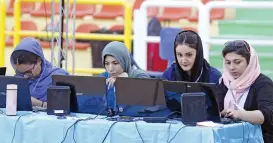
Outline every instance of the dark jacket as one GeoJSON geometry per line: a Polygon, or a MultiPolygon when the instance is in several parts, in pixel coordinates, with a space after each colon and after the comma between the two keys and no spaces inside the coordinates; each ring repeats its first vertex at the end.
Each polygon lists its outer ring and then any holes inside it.
{"type": "MultiPolygon", "coordinates": [[[[262,130],[264,141],[266,143],[273,143],[273,84],[272,80],[268,77],[262,74],[260,74],[256,81],[251,85],[247,98],[245,102],[244,109],[248,111],[259,110],[261,111],[264,116],[264,122],[262,125],[262,130]]],[[[220,110],[222,111],[224,107],[224,99],[226,94],[228,90],[226,86],[225,86],[223,82],[222,81],[220,85],[219,83],[219,91],[218,96],[217,98],[220,110]]]]}
{"type": "MultiPolygon", "coordinates": [[[[171,81],[180,81],[180,77],[179,76],[181,75],[177,74],[177,66],[179,66],[175,63],[173,63],[169,68],[165,70],[162,76],[163,79],[171,81]]],[[[204,79],[208,79],[200,82],[213,83],[218,83],[219,80],[221,76],[221,72],[215,68],[211,66],[210,66],[208,70],[209,71],[205,71],[209,74],[205,75],[208,76],[204,79]]]]}

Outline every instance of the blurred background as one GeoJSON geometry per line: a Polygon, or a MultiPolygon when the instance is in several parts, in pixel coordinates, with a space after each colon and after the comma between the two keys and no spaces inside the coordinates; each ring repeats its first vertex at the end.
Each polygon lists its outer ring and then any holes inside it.
{"type": "MultiPolygon", "coordinates": [[[[74,61],[75,74],[82,75],[87,75],[96,74],[102,71],[101,52],[106,44],[113,40],[102,36],[102,40],[95,35],[88,38],[84,35],[77,36],[77,34],[94,34],[94,33],[120,36],[124,34],[124,25],[129,24],[125,21],[124,17],[128,11],[126,11],[124,6],[128,7],[132,15],[129,19],[133,22],[129,22],[130,33],[118,39],[127,39],[127,45],[135,59],[140,59],[141,57],[135,57],[134,52],[138,47],[134,47],[134,28],[135,23],[134,10],[139,9],[145,0],[124,0],[122,5],[100,4],[100,2],[91,4],[79,4],[69,0],[64,0],[65,4],[63,14],[64,20],[63,25],[64,39],[61,44],[59,37],[51,38],[52,31],[61,32],[60,25],[62,23],[60,17],[60,2],[54,2],[54,8],[50,0],[45,1],[41,0],[37,1],[33,0],[20,0],[20,6],[19,21],[21,30],[25,30],[32,31],[31,37],[39,39],[43,48],[46,58],[58,67],[58,48],[61,45],[68,48],[68,50],[62,50],[65,61],[62,66],[72,72],[73,66],[73,55],[74,61]],[[68,38],[65,35],[67,31],[73,34],[74,30],[76,37],[68,38]],[[73,42],[75,45],[75,52],[73,53],[73,42]],[[36,35],[44,32],[44,36],[36,35]],[[76,7],[76,11],[72,10],[76,7]],[[75,29],[73,24],[75,21],[75,29]],[[91,70],[99,68],[98,70],[91,70]]],[[[212,38],[237,39],[250,39],[273,40],[273,21],[272,16],[273,12],[273,8],[267,9],[218,8],[211,11],[209,33],[212,38]]],[[[181,8],[163,7],[148,7],[147,12],[148,20],[145,28],[150,36],[160,36],[160,30],[168,27],[177,28],[181,28],[181,30],[190,29],[198,32],[198,8],[181,8]]],[[[4,39],[0,39],[5,45],[1,59],[2,65],[8,67],[7,74],[10,75],[14,74],[9,61],[10,55],[13,49],[15,40],[14,41],[13,33],[15,25],[14,16],[14,8],[15,0],[2,0],[6,8],[5,19],[1,19],[1,24],[5,31],[4,39]]],[[[160,56],[160,42],[147,42],[147,54],[141,55],[147,59],[145,70],[155,72],[162,72],[168,67],[168,61],[160,56]]],[[[253,45],[259,56],[262,72],[269,76],[273,79],[273,49],[271,45],[253,45]]],[[[223,45],[210,44],[209,49],[209,62],[214,66],[221,70],[223,62],[221,52],[223,45]]],[[[210,0],[205,0],[199,1],[195,0],[191,2],[200,2],[206,5],[210,0]]],[[[155,3],[159,1],[172,1],[170,0],[149,0],[155,3]]],[[[252,0],[225,0],[228,1],[254,1],[252,0]]],[[[189,0],[171,0],[174,1],[191,1],[189,0]]],[[[110,3],[116,0],[108,0],[110,3]]],[[[0,12],[3,13],[3,5],[0,12]]],[[[261,2],[266,0],[256,0],[261,2]]],[[[269,3],[273,0],[267,0],[269,3]]],[[[136,60],[136,64],[140,61],[136,60]]],[[[22,35],[21,38],[26,36],[22,35]]]]}

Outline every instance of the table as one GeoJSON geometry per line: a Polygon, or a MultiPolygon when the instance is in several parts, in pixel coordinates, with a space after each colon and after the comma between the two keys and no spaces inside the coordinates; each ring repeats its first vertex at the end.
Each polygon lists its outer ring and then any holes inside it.
{"type": "MultiPolygon", "coordinates": [[[[17,112],[17,116],[7,116],[0,113],[0,143],[12,143],[12,137],[13,139],[13,143],[61,143],[67,133],[64,143],[75,143],[73,139],[73,134],[76,143],[102,143],[105,137],[104,143],[160,143],[167,143],[168,141],[172,143],[228,143],[232,142],[233,143],[259,143],[263,142],[261,130],[261,127],[257,125],[253,125],[249,123],[240,123],[225,125],[221,127],[194,127],[186,126],[180,122],[169,124],[171,123],[147,123],[142,121],[132,122],[117,122],[100,119],[100,116],[93,120],[84,121],[80,121],[69,130],[67,129],[78,120],[72,118],[68,119],[57,119],[57,116],[49,115],[43,112],[36,113],[30,112],[17,112]],[[109,135],[106,134],[109,130],[109,135]],[[109,128],[113,125],[111,129],[109,128]]],[[[80,114],[74,114],[79,118],[93,117],[96,115],[80,114]]]]}

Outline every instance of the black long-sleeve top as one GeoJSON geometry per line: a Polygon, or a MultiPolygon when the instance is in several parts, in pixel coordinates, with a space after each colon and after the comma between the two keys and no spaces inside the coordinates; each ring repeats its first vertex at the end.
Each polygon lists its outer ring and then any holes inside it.
{"type": "MultiPolygon", "coordinates": [[[[259,110],[261,111],[264,116],[264,122],[261,126],[264,140],[265,143],[273,143],[273,84],[272,80],[268,77],[262,74],[260,74],[258,78],[256,80],[251,86],[244,105],[244,109],[248,111],[259,110]]],[[[223,82],[221,82],[218,86],[219,92],[217,96],[217,98],[220,110],[222,111],[224,107],[224,99],[226,94],[228,90],[226,86],[225,86],[223,82]]]]}

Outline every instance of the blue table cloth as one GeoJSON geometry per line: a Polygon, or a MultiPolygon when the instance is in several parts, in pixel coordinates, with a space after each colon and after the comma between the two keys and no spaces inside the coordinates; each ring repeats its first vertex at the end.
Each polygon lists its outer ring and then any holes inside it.
{"type": "Polygon", "coordinates": [[[263,142],[261,130],[260,126],[247,123],[246,122],[226,125],[219,127],[199,127],[201,126],[194,127],[186,126],[180,122],[164,123],[147,123],[142,121],[132,122],[121,122],[109,121],[101,118],[100,116],[93,120],[83,121],[79,121],[75,126],[71,127],[79,118],[93,117],[95,115],[75,114],[78,118],[59,119],[55,116],[49,116],[45,113],[41,112],[37,113],[27,112],[17,112],[17,116],[7,116],[0,113],[0,143],[61,143],[63,140],[63,143],[102,143],[104,139],[104,143],[169,143],[167,142],[176,143],[261,143],[263,142]],[[112,124],[112,128],[110,128],[112,124]]]}

